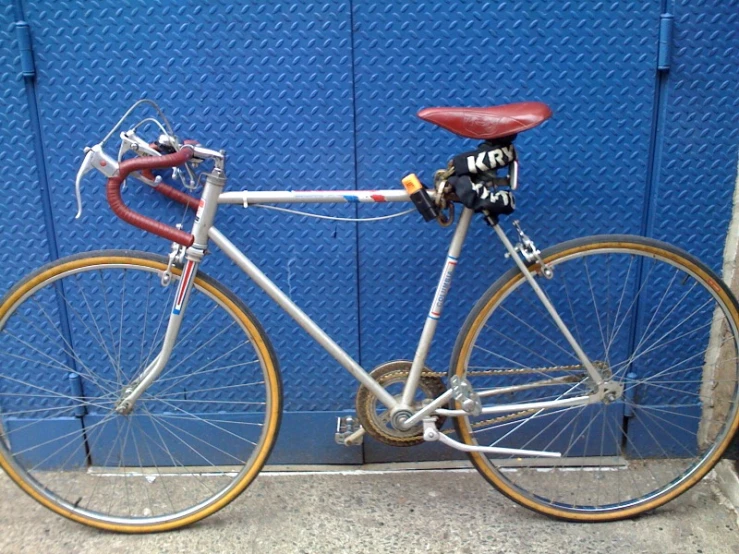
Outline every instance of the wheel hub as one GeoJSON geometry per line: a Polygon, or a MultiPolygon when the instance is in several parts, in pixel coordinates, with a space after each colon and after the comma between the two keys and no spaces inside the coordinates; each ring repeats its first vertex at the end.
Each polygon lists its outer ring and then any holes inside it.
{"type": "Polygon", "coordinates": [[[605,404],[609,404],[617,400],[623,396],[624,389],[624,385],[622,383],[611,380],[606,382],[602,384],[602,388],[603,400],[602,400],[605,404]]]}

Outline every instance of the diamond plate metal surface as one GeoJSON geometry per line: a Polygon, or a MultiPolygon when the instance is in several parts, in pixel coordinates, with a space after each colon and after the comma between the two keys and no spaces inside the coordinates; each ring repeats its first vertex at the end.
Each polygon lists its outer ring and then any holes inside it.
{"type": "MultiPolygon", "coordinates": [[[[353,143],[350,14],[347,2],[270,3],[237,5],[225,2],[155,6],[137,1],[121,7],[110,1],[79,2],[64,10],[44,2],[28,1],[25,10],[33,30],[39,74],[38,93],[48,155],[48,164],[61,254],[103,247],[132,247],[161,252],[170,246],[117,220],[105,203],[102,176],[91,177],[84,183],[85,215],[81,221],[74,221],[73,182],[83,148],[102,136],[135,99],[148,96],[159,102],[182,136],[195,138],[207,145],[228,150],[229,189],[352,188],[354,171],[353,143]]],[[[232,207],[222,210],[216,223],[353,356],[358,355],[355,229],[351,224],[342,226],[232,207]]],[[[218,253],[205,261],[204,270],[228,283],[254,309],[272,337],[285,373],[287,410],[339,409],[349,406],[355,386],[350,377],[218,253]]],[[[134,184],[125,194],[132,206],[173,223],[179,221],[182,212],[134,184]]],[[[354,208],[346,207],[332,212],[352,216],[354,208]]]]}
{"type": "MultiPolygon", "coordinates": [[[[30,121],[24,83],[21,73],[17,37],[15,27],[16,16],[12,4],[0,8],[0,92],[3,108],[0,112],[0,164],[4,169],[0,192],[3,198],[3,217],[0,226],[0,258],[3,268],[0,290],[3,295],[26,273],[48,261],[49,255],[40,200],[37,168],[34,155],[33,132],[30,121]]],[[[22,408],[22,400],[13,395],[26,391],[15,382],[5,379],[0,384],[0,411],[8,413],[22,408]]],[[[16,376],[30,370],[26,361],[8,357],[4,351],[1,363],[12,368],[16,376]]],[[[46,385],[57,389],[67,383],[51,383],[47,381],[46,385]]],[[[20,355],[29,355],[28,348],[24,347],[20,355]]]]}
{"type": "MultiPolygon", "coordinates": [[[[667,80],[667,98],[663,134],[658,138],[661,155],[653,201],[654,236],[684,248],[721,273],[723,251],[732,210],[732,196],[736,185],[739,138],[739,66],[736,61],[739,56],[739,2],[679,1],[672,8],[675,17],[671,68],[667,80]]],[[[679,393],[653,394],[647,401],[657,403],[676,403],[685,398],[679,393]]]]}
{"type": "Polygon", "coordinates": [[[27,101],[20,69],[18,44],[14,23],[16,19],[12,5],[8,3],[0,9],[0,92],[3,108],[0,112],[0,165],[3,169],[3,177],[0,188],[3,199],[3,217],[0,226],[2,237],[0,244],[0,259],[3,265],[3,273],[0,289],[4,294],[13,283],[31,270],[48,261],[49,257],[39,193],[38,176],[33,144],[33,131],[30,124],[27,101]]]}
{"type": "MultiPolygon", "coordinates": [[[[522,161],[517,215],[540,247],[585,234],[609,232],[639,232],[647,160],[656,58],[658,7],[655,3],[570,4],[548,3],[471,4],[463,2],[430,2],[399,4],[360,1],[354,2],[358,187],[394,186],[405,173],[416,172],[429,184],[435,168],[444,167],[451,156],[477,145],[414,117],[419,108],[434,106],[484,106],[524,100],[542,100],[553,108],[554,118],[515,141],[522,161]]],[[[359,227],[362,360],[370,366],[387,359],[412,356],[452,232],[414,219],[359,227]]],[[[465,247],[430,359],[431,368],[445,369],[458,328],[474,302],[509,264],[489,229],[476,219],[465,247]]],[[[360,214],[376,213],[378,208],[361,206],[360,214]]]]}
{"type": "Polygon", "coordinates": [[[739,2],[678,0],[674,6],[674,45],[671,70],[668,77],[667,106],[660,168],[654,206],[655,236],[685,248],[715,269],[721,269],[723,248],[732,208],[732,196],[736,183],[739,140],[739,26],[739,2]]]}
{"type": "MultiPolygon", "coordinates": [[[[229,151],[230,189],[392,188],[412,170],[426,182],[453,155],[476,145],[414,117],[419,108],[444,105],[481,106],[530,99],[549,103],[555,118],[516,139],[522,162],[517,215],[540,247],[596,232],[640,233],[653,109],[659,6],[655,1],[602,4],[424,2],[400,4],[365,1],[233,5],[226,1],[158,6],[133,1],[122,8],[109,0],[72,3],[62,8],[39,0],[26,0],[23,7],[32,29],[38,73],[36,84],[60,255],[106,247],[132,247],[164,253],[169,245],[117,221],[105,203],[100,175],[84,182],[85,217],[74,222],[73,182],[83,147],[100,138],[135,99],[147,96],[159,101],[180,134],[229,151]]],[[[216,224],[341,345],[367,367],[395,358],[411,358],[452,233],[412,217],[356,226],[233,208],[223,209],[216,224]]],[[[735,178],[739,132],[738,2],[675,2],[675,46],[668,81],[668,101],[654,207],[654,235],[682,246],[719,268],[735,178]]],[[[0,162],[13,170],[4,185],[7,198],[0,255],[4,265],[3,289],[48,258],[27,107],[19,66],[12,6],[0,8],[0,79],[5,109],[0,116],[0,162]]],[[[289,412],[351,409],[355,382],[217,252],[204,263],[204,270],[227,283],[256,312],[276,346],[285,379],[285,407],[289,412]]],[[[443,371],[462,320],[482,292],[509,266],[487,227],[474,221],[428,364],[443,371]]],[[[125,199],[142,212],[178,222],[182,211],[148,190],[127,190],[125,199]]],[[[341,216],[375,216],[403,208],[346,205],[315,210],[341,216]]],[[[679,397],[655,399],[670,404],[679,397]]]]}
{"type": "Polygon", "coordinates": [[[73,400],[69,398],[69,383],[64,346],[57,331],[59,316],[55,295],[51,288],[35,293],[32,300],[18,307],[5,323],[0,340],[0,363],[2,367],[2,378],[0,382],[0,407],[3,417],[50,417],[54,415],[65,417],[72,416],[73,400]],[[38,309],[38,305],[44,306],[43,312],[38,309]]]}

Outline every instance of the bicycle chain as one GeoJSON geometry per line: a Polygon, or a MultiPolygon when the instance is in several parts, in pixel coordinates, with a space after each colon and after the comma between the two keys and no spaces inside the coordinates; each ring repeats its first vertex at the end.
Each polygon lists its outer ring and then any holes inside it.
{"type": "MultiPolygon", "coordinates": [[[[537,368],[494,369],[488,370],[467,371],[464,376],[500,375],[515,374],[530,374],[563,371],[572,371],[584,369],[581,364],[571,364],[573,365],[549,366],[537,368]]],[[[423,370],[422,375],[430,377],[436,377],[443,378],[449,375],[445,372],[438,372],[423,370]]],[[[598,367],[603,363],[595,362],[594,365],[598,367]]]]}
{"type": "MultiPolygon", "coordinates": [[[[583,371],[583,366],[579,364],[572,365],[552,366],[533,368],[498,369],[467,371],[464,377],[494,376],[536,374],[551,372],[583,371]]],[[[478,429],[488,425],[497,424],[523,417],[537,411],[536,410],[523,410],[473,423],[470,424],[473,429],[478,429]]],[[[383,436],[386,435],[377,430],[373,435],[380,440],[390,441],[397,446],[404,446],[409,445],[413,437],[405,439],[401,442],[399,438],[390,438],[383,436]]],[[[421,372],[421,378],[427,378],[438,379],[441,384],[448,373],[436,372],[425,369],[421,372]]],[[[454,432],[454,429],[448,429],[440,432],[448,435],[454,432]]],[[[419,442],[424,441],[420,436],[416,438],[419,442]]],[[[404,371],[397,371],[398,375],[404,373],[404,371]]]]}
{"type": "MultiPolygon", "coordinates": [[[[581,364],[572,364],[574,365],[554,366],[550,366],[538,368],[524,368],[510,369],[467,371],[465,377],[483,376],[506,375],[538,374],[549,372],[574,371],[584,369],[581,364]]],[[[474,430],[488,425],[501,423],[519,418],[536,412],[536,410],[523,410],[513,413],[473,423],[470,425],[474,430]]],[[[442,372],[423,371],[422,375],[428,377],[444,378],[448,375],[442,372]]],[[[440,432],[448,435],[454,432],[454,429],[448,429],[440,432]]]]}

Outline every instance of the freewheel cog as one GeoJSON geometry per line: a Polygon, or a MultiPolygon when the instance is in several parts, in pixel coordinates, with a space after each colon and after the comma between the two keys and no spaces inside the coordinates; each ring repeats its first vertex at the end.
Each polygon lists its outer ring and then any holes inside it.
{"type": "MultiPolygon", "coordinates": [[[[356,397],[356,408],[357,416],[366,432],[379,441],[392,446],[412,446],[424,442],[423,435],[423,428],[421,423],[407,430],[399,430],[392,426],[390,410],[377,400],[376,396],[362,384],[358,390],[356,397]]],[[[382,364],[373,369],[370,374],[381,386],[397,399],[401,398],[404,385],[408,377],[412,364],[409,360],[397,360],[382,364]]],[[[413,407],[417,410],[422,408],[425,400],[432,400],[445,392],[446,388],[440,375],[424,367],[419,383],[413,407]]],[[[437,427],[442,427],[446,417],[438,417],[437,422],[437,427]]]]}

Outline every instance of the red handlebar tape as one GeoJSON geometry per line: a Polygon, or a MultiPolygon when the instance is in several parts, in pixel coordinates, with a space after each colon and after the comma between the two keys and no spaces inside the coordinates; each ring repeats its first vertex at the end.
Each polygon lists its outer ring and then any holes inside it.
{"type": "MultiPolygon", "coordinates": [[[[177,152],[163,156],[141,157],[122,161],[119,167],[118,174],[108,179],[106,190],[107,199],[114,213],[120,218],[130,224],[161,237],[188,247],[193,244],[195,237],[191,234],[148,217],[133,210],[126,206],[121,196],[121,186],[126,177],[132,172],[176,167],[191,159],[193,155],[193,148],[184,147],[177,152]]],[[[196,210],[199,202],[196,198],[179,191],[165,184],[160,184],[154,188],[165,196],[196,210]]]]}

